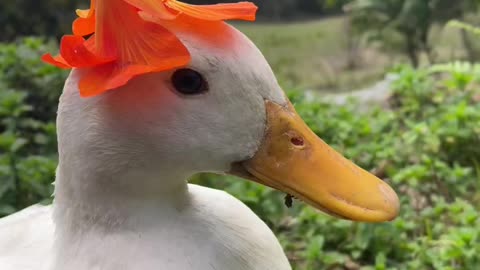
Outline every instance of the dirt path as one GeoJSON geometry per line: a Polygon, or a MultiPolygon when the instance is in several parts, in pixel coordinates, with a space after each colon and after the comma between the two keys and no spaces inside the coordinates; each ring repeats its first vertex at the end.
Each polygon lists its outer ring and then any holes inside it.
{"type": "Polygon", "coordinates": [[[347,103],[349,99],[353,99],[357,100],[361,108],[366,108],[373,104],[386,105],[386,100],[390,97],[391,93],[391,87],[392,82],[397,78],[392,75],[387,75],[385,79],[367,88],[358,90],[354,90],[350,92],[338,94],[331,94],[321,97],[322,99],[339,105],[343,105],[347,103]]]}

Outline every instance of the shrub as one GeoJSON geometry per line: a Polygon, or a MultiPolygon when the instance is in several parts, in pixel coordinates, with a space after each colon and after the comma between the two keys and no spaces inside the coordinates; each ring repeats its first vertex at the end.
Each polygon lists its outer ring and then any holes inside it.
{"type": "Polygon", "coordinates": [[[58,99],[66,73],[55,68],[47,66],[40,61],[41,52],[47,51],[50,46],[45,46],[45,39],[31,38],[26,38],[10,44],[0,44],[0,216],[12,213],[37,202],[49,202],[53,189],[52,182],[57,161],[55,125],[54,120],[58,99]]]}

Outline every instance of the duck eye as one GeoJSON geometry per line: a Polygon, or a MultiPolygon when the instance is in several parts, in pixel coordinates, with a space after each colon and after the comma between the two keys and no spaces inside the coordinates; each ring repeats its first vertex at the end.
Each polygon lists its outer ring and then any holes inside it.
{"type": "Polygon", "coordinates": [[[198,72],[194,70],[190,69],[180,69],[175,71],[171,79],[173,85],[177,91],[183,94],[188,95],[193,95],[202,93],[208,91],[208,85],[203,76],[198,72]]]}

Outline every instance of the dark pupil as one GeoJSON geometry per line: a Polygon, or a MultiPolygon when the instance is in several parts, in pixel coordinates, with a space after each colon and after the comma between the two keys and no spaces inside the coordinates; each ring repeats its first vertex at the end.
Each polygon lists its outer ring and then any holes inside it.
{"type": "Polygon", "coordinates": [[[203,78],[199,73],[193,70],[189,69],[182,69],[175,72],[172,79],[173,84],[177,91],[184,94],[196,94],[202,92],[204,83],[203,78]]]}

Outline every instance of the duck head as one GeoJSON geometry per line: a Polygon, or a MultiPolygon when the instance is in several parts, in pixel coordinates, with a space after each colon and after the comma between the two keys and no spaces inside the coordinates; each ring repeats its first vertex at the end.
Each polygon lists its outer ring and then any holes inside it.
{"type": "MultiPolygon", "coordinates": [[[[399,207],[397,195],[387,184],[342,156],[314,134],[297,113],[280,87],[265,58],[252,42],[240,32],[220,20],[201,20],[193,15],[175,13],[175,19],[156,18],[150,11],[142,15],[137,8],[130,15],[147,24],[137,31],[147,31],[153,24],[162,26],[161,30],[175,35],[172,41],[182,45],[174,52],[180,56],[170,62],[171,66],[162,70],[151,69],[146,72],[135,72],[140,68],[134,67],[129,71],[132,75],[113,88],[106,87],[105,79],[85,83],[85,77],[92,76],[92,66],[74,66],[62,52],[61,58],[45,57],[47,61],[76,68],[70,76],[60,103],[58,123],[60,162],[72,167],[79,166],[85,172],[97,171],[112,182],[110,193],[116,188],[141,195],[159,194],[168,187],[185,185],[185,179],[199,172],[209,172],[233,174],[288,193],[319,209],[336,216],[356,221],[377,222],[389,221],[396,217],[399,207]]],[[[104,54],[97,65],[107,65],[115,56],[104,54]]],[[[92,49],[87,40],[83,48],[100,55],[101,51],[92,49]]],[[[115,61],[124,61],[129,55],[124,51],[115,61]]],[[[115,70],[108,74],[109,78],[116,76],[115,70]]],[[[155,61],[155,54],[152,60],[145,57],[144,62],[155,61]]],[[[123,30],[130,32],[127,24],[123,30]]],[[[124,63],[114,68],[126,67],[124,63]]],[[[111,2],[124,0],[107,0],[111,2]]]]}

